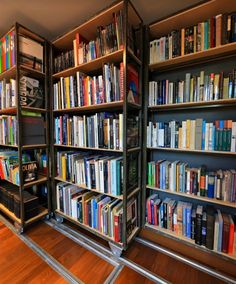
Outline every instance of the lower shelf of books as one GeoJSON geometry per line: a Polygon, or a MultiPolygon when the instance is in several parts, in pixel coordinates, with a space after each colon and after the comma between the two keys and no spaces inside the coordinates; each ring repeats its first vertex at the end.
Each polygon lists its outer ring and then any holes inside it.
{"type": "Polygon", "coordinates": [[[209,198],[204,196],[200,196],[192,194],[190,194],[179,192],[175,192],[168,189],[162,189],[155,187],[147,185],[146,188],[149,189],[154,190],[160,192],[162,192],[173,195],[180,196],[192,199],[199,200],[209,203],[209,202],[211,203],[220,205],[229,207],[236,208],[236,203],[234,202],[225,201],[216,199],[217,198],[209,198]]]}
{"type": "MultiPolygon", "coordinates": [[[[54,211],[59,215],[77,225],[81,227],[104,239],[107,241],[113,242],[114,243],[120,247],[121,247],[122,249],[123,245],[121,242],[117,242],[112,238],[93,228],[85,224],[80,222],[72,217],[58,210],[54,211]]],[[[133,234],[132,232],[131,236],[133,234]]]]}
{"type": "Polygon", "coordinates": [[[189,245],[207,252],[232,260],[236,262],[236,255],[232,255],[221,252],[215,251],[216,250],[211,250],[203,246],[196,244],[194,240],[188,238],[182,235],[178,235],[174,232],[170,230],[146,223],[145,226],[146,229],[149,229],[157,233],[168,237],[182,242],[189,245]]]}
{"type": "MultiPolygon", "coordinates": [[[[25,225],[28,225],[42,218],[48,214],[48,209],[41,207],[39,207],[37,215],[31,218],[26,221],[25,220],[25,225]]],[[[4,213],[6,215],[13,221],[21,225],[21,219],[17,217],[16,216],[16,215],[4,206],[5,205],[0,204],[0,211],[4,213]]]]}

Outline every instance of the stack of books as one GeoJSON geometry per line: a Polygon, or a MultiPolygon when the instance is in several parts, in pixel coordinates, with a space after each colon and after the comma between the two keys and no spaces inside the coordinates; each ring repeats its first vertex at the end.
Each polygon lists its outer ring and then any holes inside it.
{"type": "Polygon", "coordinates": [[[208,171],[206,166],[196,167],[191,167],[186,163],[179,161],[175,161],[173,162],[165,160],[160,160],[158,161],[152,161],[148,163],[148,175],[147,179],[148,183],[148,186],[155,187],[163,190],[167,190],[173,192],[177,192],[212,198],[229,202],[236,202],[236,170],[233,169],[225,170],[220,169],[215,171],[208,171]]]}
{"type": "Polygon", "coordinates": [[[9,69],[15,65],[16,64],[16,60],[15,56],[16,52],[15,47],[15,31],[11,31],[0,40],[0,73],[1,73],[9,69]]]}
{"type": "Polygon", "coordinates": [[[149,122],[147,129],[147,147],[161,147],[170,148],[185,149],[196,150],[219,151],[227,151],[236,152],[236,123],[231,120],[217,120],[211,123],[207,122],[201,118],[194,120],[188,120],[180,122],[174,120],[166,123],[162,122],[155,122],[157,123],[149,122]]]}
{"type": "Polygon", "coordinates": [[[88,106],[97,104],[106,103],[123,100],[124,91],[123,88],[123,63],[120,63],[120,69],[113,64],[107,64],[103,65],[103,75],[95,76],[91,77],[84,74],[80,72],[76,72],[76,76],[64,77],[66,78],[61,77],[57,83],[54,83],[54,108],[55,110],[75,107],[88,106]]]}
{"type": "Polygon", "coordinates": [[[95,155],[88,155],[88,153],[82,153],[70,151],[63,151],[61,152],[57,152],[57,173],[59,177],[66,181],[72,182],[82,187],[86,187],[88,189],[92,189],[98,191],[102,193],[107,193],[116,196],[122,195],[123,189],[123,157],[114,158],[116,157],[95,155]]]}
{"type": "Polygon", "coordinates": [[[4,80],[0,81],[0,109],[10,108],[11,107],[15,107],[16,105],[16,80],[14,79],[10,79],[10,82],[7,82],[6,79],[2,79],[4,80]]]}
{"type": "Polygon", "coordinates": [[[218,209],[215,211],[213,207],[207,206],[205,210],[201,204],[194,208],[193,204],[166,198],[162,201],[158,196],[158,194],[153,194],[147,198],[147,221],[148,223],[174,232],[176,235],[185,237],[194,240],[196,244],[204,246],[209,249],[224,253],[236,255],[236,240],[235,221],[231,215],[222,212],[218,209]]]}
{"type": "MultiPolygon", "coordinates": [[[[103,234],[117,242],[122,242],[123,220],[123,202],[105,195],[87,191],[84,189],[62,182],[58,183],[56,188],[57,194],[57,209],[61,212],[81,223],[103,234]]],[[[130,212],[127,217],[127,222],[128,226],[127,231],[128,236],[131,234],[137,223],[137,199],[132,199],[128,201],[127,208],[127,212],[130,212]]]]}
{"type": "Polygon", "coordinates": [[[152,81],[149,82],[149,106],[161,105],[170,104],[190,102],[205,102],[214,100],[215,101],[222,99],[227,99],[236,98],[236,71],[234,68],[231,72],[225,75],[223,71],[219,74],[215,73],[205,74],[205,70],[200,72],[200,76],[187,73],[185,75],[185,80],[178,80],[174,82],[170,81],[171,80],[152,81]]]}
{"type": "Polygon", "coordinates": [[[158,39],[156,39],[150,42],[150,64],[151,64],[166,60],[176,57],[201,51],[208,50],[206,49],[217,47],[221,45],[236,41],[236,26],[235,28],[236,14],[234,13],[232,14],[221,14],[206,20],[206,21],[198,23],[197,25],[180,29],[182,30],[174,30],[169,34],[158,39]]]}

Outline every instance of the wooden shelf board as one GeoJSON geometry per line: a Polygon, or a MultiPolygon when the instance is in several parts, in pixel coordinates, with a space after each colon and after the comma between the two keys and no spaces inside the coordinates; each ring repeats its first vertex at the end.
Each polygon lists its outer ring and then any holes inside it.
{"type": "Polygon", "coordinates": [[[140,192],[140,188],[138,187],[134,188],[130,193],[128,193],[127,199],[129,199],[135,195],[140,192]]]}
{"type": "Polygon", "coordinates": [[[39,220],[47,215],[49,211],[48,210],[48,209],[41,207],[39,208],[39,212],[37,216],[33,217],[26,221],[25,220],[25,225],[28,225],[38,220],[39,220]]]}
{"type": "Polygon", "coordinates": [[[135,147],[133,148],[128,148],[127,151],[128,153],[140,151],[142,149],[139,147],[135,147]]]}
{"type": "Polygon", "coordinates": [[[9,108],[1,109],[0,111],[0,115],[12,115],[17,113],[17,108],[15,107],[11,107],[9,108]]]}
{"type": "Polygon", "coordinates": [[[32,107],[24,106],[22,106],[21,109],[23,111],[27,111],[41,113],[45,113],[48,111],[45,109],[32,107]]]}
{"type": "Polygon", "coordinates": [[[233,99],[210,100],[212,101],[191,102],[180,103],[168,104],[162,105],[150,106],[147,108],[151,111],[172,110],[178,109],[179,108],[183,109],[184,108],[205,107],[214,106],[223,106],[227,105],[232,106],[236,106],[236,98],[232,98],[233,99]]]}
{"type": "Polygon", "coordinates": [[[118,199],[123,200],[123,195],[118,195],[120,196],[113,195],[109,193],[105,193],[97,190],[95,189],[90,189],[84,185],[77,184],[63,179],[61,177],[57,176],[58,177],[53,178],[58,181],[63,182],[74,185],[81,188],[91,191],[101,194],[102,194],[118,199]]]}
{"type": "Polygon", "coordinates": [[[123,101],[115,101],[113,102],[107,103],[97,104],[86,106],[85,106],[70,108],[63,109],[57,110],[52,111],[55,113],[60,113],[77,112],[94,111],[104,109],[108,109],[119,108],[123,107],[123,101]]]}
{"type": "Polygon", "coordinates": [[[236,42],[235,42],[224,45],[223,45],[206,50],[197,52],[195,53],[185,55],[163,61],[157,63],[149,64],[149,67],[150,71],[165,71],[177,68],[180,68],[187,65],[194,63],[200,63],[211,60],[215,60],[222,57],[229,55],[235,55],[236,49],[236,42]]]}
{"type": "Polygon", "coordinates": [[[222,6],[222,0],[212,0],[210,1],[204,1],[205,3],[198,4],[197,6],[191,7],[182,11],[178,12],[173,15],[169,16],[154,23],[149,26],[150,32],[152,38],[157,38],[170,33],[173,29],[177,30],[183,27],[187,27],[195,25],[200,22],[204,21],[209,18],[216,15],[221,14],[232,12],[236,10],[236,5],[235,1],[225,0],[222,6]]]}
{"type": "Polygon", "coordinates": [[[0,147],[13,148],[18,148],[18,146],[16,145],[12,145],[0,144],[0,147]]]}
{"type": "Polygon", "coordinates": [[[173,148],[157,147],[147,147],[148,150],[156,150],[165,151],[182,152],[199,153],[205,154],[220,155],[235,156],[236,154],[236,152],[222,151],[215,151],[203,150],[199,150],[183,149],[173,148]]]}
{"type": "Polygon", "coordinates": [[[128,47],[127,51],[128,49],[128,56],[129,54],[131,58],[140,66],[142,66],[142,62],[134,53],[131,48],[128,47]]]}
{"type": "Polygon", "coordinates": [[[121,153],[124,151],[122,150],[118,150],[110,149],[100,148],[84,147],[75,146],[65,145],[54,144],[54,147],[69,148],[81,149],[86,150],[102,151],[109,152],[116,152],[121,153]]]}
{"type": "Polygon", "coordinates": [[[16,65],[13,66],[9,69],[0,73],[0,80],[14,78],[16,74],[16,65]]]}
{"type": "Polygon", "coordinates": [[[141,229],[139,227],[135,227],[131,234],[128,238],[127,240],[127,244],[128,244],[137,236],[141,229]]]}
{"type": "Polygon", "coordinates": [[[35,144],[31,145],[26,145],[22,146],[22,149],[33,149],[38,148],[39,149],[48,147],[47,146],[47,144],[35,144]]]}
{"type": "Polygon", "coordinates": [[[178,240],[186,244],[188,244],[198,249],[200,249],[206,252],[215,254],[216,255],[226,258],[227,258],[236,262],[236,254],[235,256],[228,254],[209,249],[203,246],[201,246],[197,244],[195,244],[195,241],[184,236],[175,234],[173,231],[164,228],[160,228],[159,226],[152,225],[147,223],[145,224],[145,228],[150,229],[165,236],[178,240]]]}
{"type": "Polygon", "coordinates": [[[29,67],[22,64],[21,63],[20,68],[23,73],[29,74],[34,77],[34,76],[38,78],[43,78],[45,77],[45,73],[29,67]]]}
{"type": "Polygon", "coordinates": [[[81,64],[75,67],[69,68],[60,72],[53,74],[53,78],[57,78],[58,79],[61,77],[67,77],[73,75],[78,71],[86,73],[93,71],[95,71],[101,68],[102,68],[103,64],[109,62],[118,62],[122,61],[123,57],[123,49],[119,50],[101,57],[95,59],[89,62],[81,64]]]}
{"type": "Polygon", "coordinates": [[[41,184],[47,182],[47,177],[45,176],[41,176],[39,175],[37,180],[35,180],[31,182],[25,183],[23,187],[24,188],[28,188],[35,185],[41,184]]]}
{"type": "Polygon", "coordinates": [[[114,239],[110,237],[91,227],[82,223],[81,223],[75,219],[70,216],[69,216],[62,212],[57,209],[56,208],[56,213],[60,215],[64,218],[85,229],[102,238],[107,241],[110,241],[114,243],[120,247],[121,247],[122,249],[123,245],[122,243],[118,243],[114,241],[114,239]]]}
{"type": "Polygon", "coordinates": [[[175,192],[168,189],[166,190],[151,186],[147,185],[146,188],[154,190],[161,192],[178,196],[180,196],[188,198],[197,200],[201,200],[201,201],[209,203],[209,202],[215,204],[219,205],[224,206],[235,208],[236,208],[236,203],[234,202],[225,201],[216,199],[214,198],[210,198],[196,195],[192,194],[183,193],[179,192],[175,192]]]}
{"type": "Polygon", "coordinates": [[[59,37],[53,41],[53,45],[58,49],[72,49],[73,47],[73,40],[75,39],[76,33],[80,33],[82,36],[88,40],[94,40],[96,36],[97,32],[96,27],[99,26],[103,26],[111,23],[112,21],[112,13],[116,12],[122,9],[123,5],[123,1],[120,2],[107,8],[84,23],[79,26],[76,27],[72,30],[59,37]]]}
{"type": "Polygon", "coordinates": [[[15,222],[18,222],[16,223],[21,224],[21,220],[15,216],[15,214],[6,208],[4,205],[0,204],[0,211],[1,211],[5,214],[12,220],[15,222]]]}

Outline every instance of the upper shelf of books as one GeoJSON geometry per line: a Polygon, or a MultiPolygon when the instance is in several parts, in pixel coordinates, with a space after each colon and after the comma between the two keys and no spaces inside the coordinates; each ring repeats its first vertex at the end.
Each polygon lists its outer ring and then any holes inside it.
{"type": "MultiPolygon", "coordinates": [[[[103,26],[103,27],[113,23],[114,19],[113,15],[118,14],[124,7],[124,1],[120,1],[104,10],[93,17],[84,23],[63,35],[54,40],[53,44],[57,49],[64,50],[73,49],[73,41],[78,33],[84,38],[88,40],[92,40],[96,38],[97,34],[97,27],[103,26]]],[[[135,26],[141,23],[141,19],[137,13],[135,9],[129,1],[128,6],[128,19],[129,23],[135,26]]]]}
{"type": "Polygon", "coordinates": [[[176,14],[152,24],[149,26],[150,32],[150,56],[149,67],[151,71],[166,71],[177,67],[181,68],[187,65],[205,62],[221,58],[230,55],[234,55],[236,50],[236,29],[234,23],[236,19],[236,15],[234,11],[236,10],[236,1],[232,0],[225,0],[223,4],[221,0],[212,0],[176,14]]]}

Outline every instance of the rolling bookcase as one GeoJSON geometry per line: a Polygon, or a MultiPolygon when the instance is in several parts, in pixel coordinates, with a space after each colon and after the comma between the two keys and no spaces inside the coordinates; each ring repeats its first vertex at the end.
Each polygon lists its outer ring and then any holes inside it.
{"type": "Polygon", "coordinates": [[[123,15],[123,19],[119,23],[122,27],[119,31],[123,38],[123,45],[114,50],[99,57],[66,69],[52,74],[52,84],[51,95],[54,91],[53,88],[54,84],[63,78],[71,76],[76,76],[77,72],[91,76],[101,75],[105,64],[113,64],[119,67],[121,62],[123,62],[123,77],[124,94],[123,98],[116,100],[90,104],[86,103],[81,106],[67,106],[63,109],[54,109],[55,95],[51,102],[52,108],[51,125],[53,130],[54,142],[51,149],[52,153],[52,175],[53,207],[55,211],[55,215],[58,222],[62,222],[64,219],[71,222],[103,239],[108,242],[114,253],[120,254],[137,234],[140,228],[141,196],[141,148],[142,126],[141,118],[142,112],[141,104],[142,100],[142,94],[141,90],[142,82],[142,50],[143,22],[131,2],[126,0],[117,2],[96,15],[89,20],[53,41],[51,48],[51,64],[53,65],[57,55],[73,49],[73,41],[77,37],[86,38],[87,41],[95,40],[97,32],[97,27],[108,26],[114,19],[114,15],[123,15]],[[76,186],[98,195],[100,193],[112,198],[112,200],[120,200],[122,204],[121,210],[123,211],[122,224],[119,230],[122,230],[122,238],[119,242],[109,235],[85,223],[85,219],[80,220],[65,213],[57,203],[57,185],[63,182],[76,186]],[[122,146],[114,149],[102,147],[88,147],[88,145],[77,146],[68,145],[68,142],[55,144],[55,119],[64,115],[68,117],[76,116],[88,116],[101,114],[103,112],[116,113],[123,114],[119,125],[120,129],[123,133],[122,146]],[[77,184],[66,177],[58,176],[57,154],[62,151],[75,151],[81,153],[85,153],[84,159],[93,155],[99,155],[100,158],[107,157],[123,158],[123,169],[120,173],[123,178],[123,192],[118,195],[113,194],[103,189],[94,188],[85,184],[77,184]],[[138,73],[139,95],[138,93],[139,101],[131,101],[127,99],[128,89],[128,66],[130,63],[138,73]],[[135,146],[128,146],[128,138],[132,130],[127,123],[130,114],[137,118],[135,146]],[[133,43],[127,44],[131,40],[128,35],[128,23],[134,27],[136,33],[139,37],[138,54],[131,49],[133,43]],[[131,212],[127,212],[127,205],[132,199],[136,205],[132,208],[136,211],[134,223],[130,232],[126,232],[128,227],[126,221],[131,212]],[[128,166],[133,158],[136,162],[134,172],[137,180],[136,184],[129,184],[129,178],[132,174],[131,167],[128,166]]]}
{"type": "Polygon", "coordinates": [[[199,204],[205,206],[210,205],[228,214],[236,215],[236,203],[198,195],[184,193],[149,185],[148,176],[148,163],[152,161],[156,161],[164,160],[172,162],[179,161],[187,163],[190,168],[199,167],[206,164],[208,171],[223,169],[235,169],[236,165],[236,153],[223,151],[199,150],[159,146],[151,147],[147,138],[148,126],[149,121],[156,122],[168,123],[173,120],[180,121],[202,118],[208,122],[212,122],[218,119],[235,121],[236,117],[235,113],[236,101],[235,97],[217,100],[182,102],[161,104],[160,102],[149,105],[149,98],[151,91],[149,84],[150,81],[169,80],[169,82],[174,82],[178,80],[185,80],[185,73],[198,76],[203,69],[205,74],[216,73],[223,71],[227,74],[235,68],[236,42],[233,42],[193,53],[177,56],[177,57],[150,63],[149,59],[150,43],[154,40],[169,35],[174,30],[179,30],[193,26],[210,18],[220,14],[231,13],[236,10],[235,1],[224,1],[212,0],[179,12],[175,14],[151,24],[146,28],[144,50],[145,58],[144,85],[145,91],[143,112],[144,110],[143,133],[144,144],[143,149],[143,196],[142,205],[143,209],[142,222],[144,225],[141,235],[180,253],[199,260],[203,263],[214,266],[221,270],[226,271],[235,276],[234,268],[236,261],[236,255],[228,254],[219,251],[211,250],[201,245],[196,244],[194,240],[183,235],[176,234],[174,231],[163,228],[158,225],[153,225],[154,220],[148,220],[146,216],[148,211],[147,198],[151,195],[156,193],[162,201],[167,197],[179,201],[191,202],[196,208],[199,204]]]}
{"type": "MultiPolygon", "coordinates": [[[[10,145],[0,144],[1,151],[9,150],[10,151],[15,150],[17,154],[19,172],[18,183],[13,179],[0,181],[1,193],[1,197],[3,191],[8,192],[8,200],[2,203],[3,199],[0,205],[0,211],[9,219],[13,222],[18,232],[22,233],[26,227],[40,219],[49,217],[51,200],[49,182],[49,172],[38,171],[35,179],[28,182],[24,181],[23,170],[24,161],[23,160],[23,154],[28,153],[33,161],[37,160],[36,156],[41,150],[48,158],[49,150],[49,125],[50,117],[48,101],[48,45],[45,39],[18,23],[13,24],[15,25],[1,38],[10,41],[5,45],[9,48],[5,55],[1,54],[3,60],[3,56],[8,56],[3,64],[6,64],[0,75],[0,81],[4,80],[8,83],[11,79],[15,79],[15,106],[7,107],[1,106],[0,112],[1,116],[11,116],[16,117],[16,135],[14,143],[10,142],[10,145]],[[20,62],[22,58],[20,54],[19,38],[21,36],[39,43],[43,46],[43,63],[42,72],[27,66],[20,62]],[[23,84],[20,80],[23,76],[29,77],[41,82],[41,87],[44,97],[44,107],[40,108],[34,107],[33,105],[29,106],[27,102],[26,107],[21,102],[22,97],[20,96],[25,90],[23,84]],[[43,123],[44,138],[45,142],[42,144],[30,144],[24,140],[24,134],[28,135],[24,129],[23,122],[27,111],[29,116],[33,116],[41,114],[44,118],[43,123]],[[29,208],[29,204],[26,204],[28,200],[33,198],[37,201],[33,204],[34,208],[29,208]],[[44,186],[44,197],[40,199],[36,197],[41,191],[41,186],[44,186]],[[18,201],[16,202],[14,191],[18,197],[18,201]],[[12,189],[10,197],[11,201],[9,201],[10,189],[12,189]],[[28,211],[34,209],[34,213],[28,211]],[[12,205],[12,197],[14,201],[12,205]],[[10,211],[7,207],[11,207],[10,211]],[[18,216],[15,215],[16,211],[18,216]]],[[[49,169],[49,159],[46,159],[47,167],[49,169]]],[[[26,88],[32,88],[28,84],[26,88]]],[[[12,130],[6,129],[7,133],[12,130]]]]}

